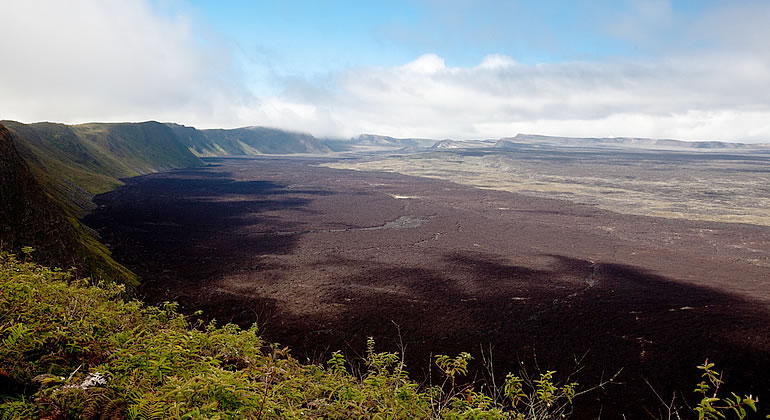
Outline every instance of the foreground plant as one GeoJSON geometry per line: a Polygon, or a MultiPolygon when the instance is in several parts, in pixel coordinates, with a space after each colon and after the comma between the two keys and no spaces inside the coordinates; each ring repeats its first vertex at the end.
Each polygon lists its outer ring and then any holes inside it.
{"type": "MultiPolygon", "coordinates": [[[[558,383],[555,379],[556,371],[546,371],[533,380],[524,371],[522,376],[508,373],[501,390],[492,390],[491,394],[501,396],[501,400],[476,391],[468,385],[456,389],[456,377],[466,375],[468,370],[468,362],[473,358],[469,353],[463,352],[453,358],[446,355],[436,355],[435,362],[446,379],[439,389],[449,386],[449,391],[444,395],[445,401],[439,400],[435,406],[442,416],[449,418],[477,418],[472,415],[493,412],[501,418],[516,419],[541,419],[562,418],[569,414],[573,400],[578,394],[578,382],[558,383]],[[450,408],[441,409],[446,406],[450,408]]],[[[612,382],[614,378],[601,383],[602,386],[612,382]]],[[[598,387],[580,393],[590,392],[598,387]]]]}
{"type": "MultiPolygon", "coordinates": [[[[722,373],[714,370],[715,363],[709,363],[707,358],[703,365],[698,366],[698,369],[703,371],[702,376],[703,380],[696,387],[695,392],[702,396],[698,406],[694,408],[698,415],[699,420],[709,419],[713,420],[724,419],[728,417],[728,414],[733,414],[740,419],[745,419],[748,413],[747,408],[756,413],[757,409],[758,398],[748,395],[742,397],[732,391],[730,396],[724,397],[719,395],[720,387],[725,383],[722,379],[722,373]]],[[[766,418],[770,418],[769,414],[766,418]]]]}

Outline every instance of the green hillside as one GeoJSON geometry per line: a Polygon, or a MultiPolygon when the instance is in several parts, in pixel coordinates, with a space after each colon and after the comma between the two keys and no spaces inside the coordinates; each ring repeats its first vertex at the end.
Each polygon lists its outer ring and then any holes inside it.
{"type": "Polygon", "coordinates": [[[76,217],[61,204],[62,199],[46,187],[39,183],[31,168],[17,151],[18,138],[0,124],[0,249],[8,249],[18,251],[23,247],[30,246],[37,249],[36,259],[44,263],[68,267],[76,267],[82,274],[101,279],[108,279],[126,284],[132,287],[138,284],[136,275],[115,262],[110,256],[105,246],[98,242],[92,232],[81,224],[76,217]]]}
{"type": "Polygon", "coordinates": [[[119,179],[168,169],[189,167],[201,165],[202,161],[183,146],[170,128],[157,122],[104,124],[98,123],[69,126],[55,123],[24,124],[11,121],[2,121],[4,125],[17,135],[19,150],[41,183],[55,191],[61,203],[76,215],[81,216],[93,206],[91,199],[93,195],[109,191],[122,184],[119,179]]]}
{"type": "Polygon", "coordinates": [[[202,157],[209,157],[231,155],[240,155],[245,154],[238,146],[232,143],[226,143],[220,144],[215,142],[206,136],[202,131],[192,127],[176,124],[168,123],[168,125],[176,135],[180,142],[191,152],[197,156],[202,157]]]}
{"type": "Polygon", "coordinates": [[[0,180],[2,233],[0,231],[0,248],[17,251],[24,246],[30,246],[38,250],[36,259],[47,264],[76,268],[82,273],[98,279],[108,279],[125,284],[132,288],[139,284],[137,276],[113,260],[107,248],[99,242],[96,234],[78,220],[95,205],[91,201],[94,195],[112,190],[122,184],[122,178],[175,168],[198,166],[204,163],[183,146],[168,126],[155,122],[136,123],[67,125],[54,123],[24,124],[12,121],[3,121],[1,158],[3,174],[0,180]]]}
{"type": "Polygon", "coordinates": [[[262,127],[248,127],[232,129],[216,129],[198,130],[194,128],[176,124],[168,124],[178,137],[181,142],[193,153],[200,157],[234,155],[282,154],[301,153],[327,153],[332,151],[312,135],[262,127]]]}

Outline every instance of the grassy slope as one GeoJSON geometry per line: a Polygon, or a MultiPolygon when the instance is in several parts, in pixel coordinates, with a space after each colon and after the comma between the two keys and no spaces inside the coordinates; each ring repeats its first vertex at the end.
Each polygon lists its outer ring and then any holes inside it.
{"type": "Polygon", "coordinates": [[[108,171],[101,162],[100,156],[86,146],[75,134],[70,127],[62,124],[43,123],[28,125],[7,121],[2,122],[16,135],[18,149],[34,173],[37,180],[57,194],[59,201],[69,206],[76,214],[90,207],[90,200],[93,195],[107,191],[122,183],[108,171]]]}
{"type": "Polygon", "coordinates": [[[106,124],[87,124],[71,126],[53,123],[22,124],[17,122],[2,121],[8,128],[17,135],[20,151],[33,170],[39,181],[57,193],[60,202],[72,210],[78,217],[92,207],[91,199],[94,195],[108,191],[123,184],[119,179],[167,169],[196,166],[203,163],[183,146],[170,128],[158,122],[106,124]]]}
{"type": "Polygon", "coordinates": [[[189,150],[199,156],[249,155],[264,154],[313,153],[326,153],[331,150],[311,135],[261,127],[249,127],[233,129],[220,129],[198,130],[194,128],[175,124],[168,124],[189,150]]]}
{"type": "Polygon", "coordinates": [[[229,130],[202,130],[206,136],[216,141],[233,141],[238,143],[246,150],[253,149],[266,154],[297,153],[324,153],[330,151],[327,147],[323,145],[311,135],[307,134],[291,132],[263,127],[248,127],[229,130]]]}
{"type": "Polygon", "coordinates": [[[183,144],[195,155],[201,157],[209,157],[231,155],[240,155],[244,154],[239,146],[230,142],[223,142],[217,143],[206,136],[203,132],[192,127],[170,123],[168,125],[174,132],[183,144]]]}
{"type": "Polygon", "coordinates": [[[175,168],[191,167],[203,164],[200,160],[185,148],[171,129],[164,124],[150,121],[142,123],[127,123],[115,124],[99,123],[85,124],[72,126],[73,130],[91,147],[101,153],[120,177],[131,176],[175,168]]]}
{"type": "Polygon", "coordinates": [[[132,286],[137,285],[137,277],[112,259],[109,252],[76,217],[61,204],[63,199],[46,187],[40,184],[32,170],[17,151],[18,138],[0,124],[0,247],[18,251],[22,246],[30,246],[38,250],[37,257],[44,263],[78,268],[81,272],[92,277],[110,279],[132,286]]]}

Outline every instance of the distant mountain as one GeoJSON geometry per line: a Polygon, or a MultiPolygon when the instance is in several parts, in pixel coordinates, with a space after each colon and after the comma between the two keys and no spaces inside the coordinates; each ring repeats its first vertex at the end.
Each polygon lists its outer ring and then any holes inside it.
{"type": "Polygon", "coordinates": [[[440,140],[433,144],[430,148],[433,149],[447,149],[462,148],[467,147],[461,141],[447,140],[440,140]]]}
{"type": "MultiPolygon", "coordinates": [[[[0,247],[19,254],[22,247],[29,246],[35,249],[32,255],[36,261],[66,268],[76,267],[81,275],[99,279],[121,282],[131,286],[138,284],[136,275],[115,262],[110,256],[108,249],[98,242],[94,235],[61,205],[59,200],[53,199],[52,192],[38,182],[32,170],[17,149],[18,137],[0,123],[0,247]]],[[[61,146],[68,149],[71,144],[64,141],[61,146]]],[[[77,147],[70,151],[77,153],[77,147]]]]}
{"type": "Polygon", "coordinates": [[[429,147],[434,144],[436,140],[430,139],[408,138],[395,138],[387,136],[368,134],[364,134],[352,139],[349,143],[360,146],[374,146],[398,148],[404,148],[429,147]]]}
{"type": "Polygon", "coordinates": [[[548,136],[528,134],[519,134],[514,137],[500,139],[495,146],[501,148],[514,147],[518,144],[536,144],[572,147],[623,147],[657,149],[685,149],[714,150],[734,150],[765,149],[770,148],[770,144],[751,144],[711,141],[685,141],[666,139],[632,138],[628,137],[604,138],[579,138],[548,136]]]}
{"type": "Polygon", "coordinates": [[[354,150],[354,146],[349,139],[331,138],[323,138],[319,140],[323,145],[327,147],[333,152],[346,152],[354,150]]]}
{"type": "Polygon", "coordinates": [[[167,124],[174,132],[182,144],[191,152],[200,157],[235,155],[283,154],[300,153],[329,153],[331,149],[310,134],[292,132],[283,130],[261,127],[248,127],[232,129],[213,129],[199,130],[191,127],[175,124],[167,124]]]}
{"type": "Polygon", "coordinates": [[[468,148],[491,147],[495,146],[496,142],[492,140],[470,140],[464,141],[446,140],[442,140],[437,142],[430,147],[432,149],[447,149],[468,148]]]}

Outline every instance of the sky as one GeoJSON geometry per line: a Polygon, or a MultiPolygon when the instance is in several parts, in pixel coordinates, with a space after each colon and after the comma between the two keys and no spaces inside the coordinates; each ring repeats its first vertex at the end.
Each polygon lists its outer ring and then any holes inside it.
{"type": "Polygon", "coordinates": [[[655,0],[571,1],[462,0],[316,1],[97,0],[0,0],[0,119],[78,123],[94,121],[171,121],[202,128],[228,128],[257,125],[343,138],[369,133],[401,137],[483,139],[507,137],[522,133],[580,137],[642,137],[770,143],[770,1],[655,0]]]}

